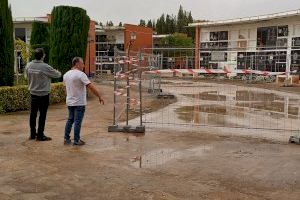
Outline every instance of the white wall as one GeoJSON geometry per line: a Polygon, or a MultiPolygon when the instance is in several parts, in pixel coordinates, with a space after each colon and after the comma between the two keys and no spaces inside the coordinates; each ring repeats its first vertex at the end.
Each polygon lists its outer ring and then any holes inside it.
{"type": "Polygon", "coordinates": [[[247,23],[235,25],[217,26],[206,27],[200,28],[200,42],[208,42],[209,40],[209,32],[220,31],[228,31],[229,33],[229,41],[239,41],[243,40],[240,38],[245,38],[247,41],[247,45],[250,51],[254,50],[256,49],[257,29],[257,28],[262,27],[275,26],[288,25],[289,27],[289,33],[288,40],[290,43],[287,45],[291,46],[291,39],[292,37],[299,36],[300,38],[300,16],[295,16],[297,17],[291,17],[280,19],[275,19],[267,21],[263,21],[255,23],[247,23]]]}
{"type": "MultiPolygon", "coordinates": [[[[25,28],[26,42],[28,45],[30,42],[31,35],[32,29],[32,24],[31,22],[28,22],[24,23],[15,23],[13,24],[14,30],[15,32],[15,28],[25,28]]],[[[14,32],[14,36],[15,38],[15,34],[14,32]]]]}
{"type": "MultiPolygon", "coordinates": [[[[266,21],[262,21],[254,23],[249,23],[237,24],[218,26],[204,27],[200,27],[200,35],[199,42],[209,42],[210,40],[209,38],[210,32],[228,31],[228,39],[230,51],[227,51],[228,55],[228,59],[227,64],[230,65],[236,65],[237,49],[235,51],[234,48],[244,46],[246,43],[247,48],[239,50],[242,51],[248,51],[250,52],[257,51],[257,28],[262,27],[277,26],[281,26],[288,25],[289,30],[289,34],[287,38],[288,42],[287,54],[289,55],[291,51],[292,41],[292,37],[300,37],[300,16],[295,16],[291,17],[279,19],[275,19],[266,21]]],[[[200,53],[204,51],[200,50],[200,53]]]]}

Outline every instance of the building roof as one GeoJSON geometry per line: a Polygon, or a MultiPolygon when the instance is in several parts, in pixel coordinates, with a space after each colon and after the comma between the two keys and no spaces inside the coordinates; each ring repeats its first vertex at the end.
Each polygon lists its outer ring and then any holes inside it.
{"type": "Polygon", "coordinates": [[[122,26],[104,26],[96,25],[96,31],[99,32],[104,31],[102,32],[108,31],[113,31],[122,30],[126,29],[122,26]]]}
{"type": "Polygon", "coordinates": [[[213,21],[203,22],[191,23],[187,26],[191,27],[195,27],[199,26],[204,27],[215,26],[228,25],[237,24],[252,23],[269,20],[286,18],[296,16],[300,16],[300,9],[291,11],[276,13],[272,14],[262,15],[249,17],[232,19],[224,20],[213,21]]]}
{"type": "Polygon", "coordinates": [[[13,19],[13,23],[31,23],[36,21],[43,22],[48,22],[48,17],[18,17],[13,19]]]}
{"type": "Polygon", "coordinates": [[[160,34],[158,35],[153,35],[153,38],[165,38],[171,35],[169,34],[160,34]]]}

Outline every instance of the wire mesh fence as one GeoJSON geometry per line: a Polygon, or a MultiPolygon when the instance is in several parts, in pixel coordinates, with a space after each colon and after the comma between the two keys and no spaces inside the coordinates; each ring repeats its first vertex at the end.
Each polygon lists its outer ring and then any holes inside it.
{"type": "Polygon", "coordinates": [[[157,71],[163,69],[164,55],[159,53],[131,52],[130,54],[120,51],[115,53],[114,78],[114,125],[125,125],[133,126],[146,125],[147,131],[165,129],[169,131],[202,131],[225,134],[251,136],[271,139],[283,141],[287,141],[291,135],[299,135],[300,131],[300,94],[276,89],[273,83],[269,84],[267,78],[274,78],[275,75],[270,76],[250,74],[243,74],[241,79],[246,81],[235,81],[226,73],[218,73],[214,74],[210,73],[203,74],[197,71],[199,76],[193,76],[196,71],[188,71],[187,76],[180,71],[181,75],[175,71],[163,74],[157,71]],[[248,79],[253,80],[253,76],[257,78],[261,76],[265,80],[256,86],[250,85],[248,79]],[[154,104],[147,101],[151,98],[156,99],[154,104]]]}
{"type": "Polygon", "coordinates": [[[250,87],[246,84],[239,85],[229,84],[220,80],[213,80],[208,81],[204,80],[200,81],[184,80],[177,78],[161,80],[161,88],[164,93],[176,95],[177,101],[169,105],[168,98],[162,99],[161,103],[166,105],[164,108],[156,112],[144,114],[143,121],[147,127],[152,127],[161,129],[164,128],[178,131],[178,127],[182,130],[199,131],[207,131],[215,133],[221,133],[237,135],[246,135],[285,141],[287,141],[291,135],[299,134],[300,130],[300,95],[270,89],[267,85],[261,88],[254,87],[250,87]]]}

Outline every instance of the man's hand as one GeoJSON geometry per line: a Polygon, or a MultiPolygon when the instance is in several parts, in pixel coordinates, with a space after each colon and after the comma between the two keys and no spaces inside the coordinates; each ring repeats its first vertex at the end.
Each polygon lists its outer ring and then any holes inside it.
{"type": "Polygon", "coordinates": [[[104,101],[101,96],[100,98],[99,96],[99,100],[100,104],[104,105],[104,101]]]}

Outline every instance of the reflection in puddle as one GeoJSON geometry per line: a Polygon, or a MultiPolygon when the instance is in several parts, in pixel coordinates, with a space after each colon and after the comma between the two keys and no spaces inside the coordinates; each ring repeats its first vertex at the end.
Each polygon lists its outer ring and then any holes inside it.
{"type": "Polygon", "coordinates": [[[202,124],[208,123],[214,125],[236,126],[237,125],[232,123],[227,120],[228,116],[240,117],[244,117],[244,108],[236,107],[229,107],[218,105],[198,105],[196,106],[186,106],[178,108],[175,112],[178,114],[179,119],[189,123],[202,124]]]}
{"type": "Polygon", "coordinates": [[[177,150],[169,148],[161,149],[152,151],[140,156],[135,157],[131,159],[132,165],[133,167],[138,168],[155,168],[177,159],[181,159],[194,156],[200,156],[204,155],[205,152],[211,149],[211,147],[209,146],[200,146],[198,147],[189,149],[181,150],[177,150]]]}
{"type": "Polygon", "coordinates": [[[178,108],[174,111],[177,113],[179,119],[184,121],[188,123],[201,124],[219,125],[229,127],[244,127],[243,122],[244,124],[252,117],[248,115],[250,114],[264,117],[270,117],[274,119],[286,119],[284,118],[293,119],[298,119],[298,108],[289,107],[288,114],[285,114],[284,110],[277,107],[264,107],[264,105],[256,104],[249,104],[248,107],[245,103],[240,105],[238,104],[240,107],[229,106],[213,105],[206,105],[186,106],[178,108]],[[255,110],[249,110],[250,108],[255,110]]]}
{"type": "Polygon", "coordinates": [[[226,97],[225,95],[221,95],[216,92],[218,91],[211,91],[207,92],[203,92],[198,94],[184,94],[184,96],[190,97],[201,100],[216,101],[226,101],[226,97]]]}
{"type": "Polygon", "coordinates": [[[236,100],[239,101],[283,101],[284,99],[285,98],[278,95],[276,95],[273,93],[267,93],[251,91],[243,90],[239,90],[241,91],[236,91],[236,100]]]}
{"type": "MultiPolygon", "coordinates": [[[[255,122],[255,128],[265,128],[265,122],[267,118],[270,121],[268,126],[272,127],[272,118],[277,120],[282,119],[299,119],[300,113],[300,104],[299,106],[300,99],[285,97],[287,96],[282,96],[272,93],[267,93],[243,90],[240,90],[233,93],[235,96],[231,93],[212,91],[204,92],[197,94],[187,94],[183,95],[205,101],[202,102],[213,101],[217,101],[212,104],[204,104],[196,105],[179,107],[175,111],[179,119],[188,123],[206,125],[215,125],[229,127],[253,127],[255,122]]],[[[285,120],[283,126],[287,125],[285,120]]],[[[279,125],[277,121],[275,125],[279,125]]]]}
{"type": "MultiPolygon", "coordinates": [[[[260,102],[250,103],[238,102],[237,101],[236,106],[243,107],[251,108],[268,111],[280,112],[284,113],[285,112],[284,103],[278,102],[260,102]]],[[[290,118],[297,117],[299,110],[299,108],[298,107],[288,106],[288,113],[290,118]]]]}

